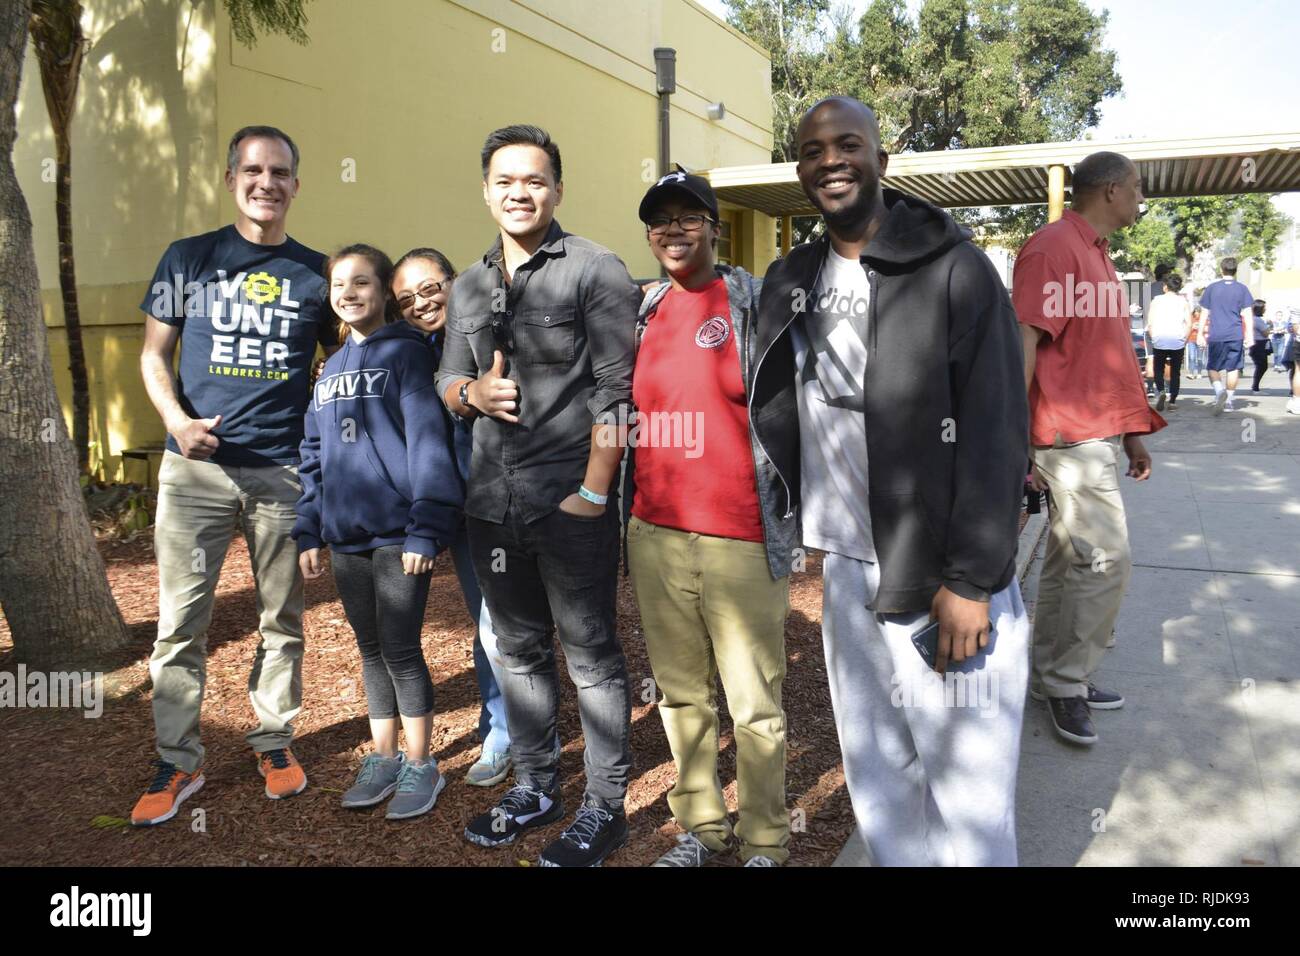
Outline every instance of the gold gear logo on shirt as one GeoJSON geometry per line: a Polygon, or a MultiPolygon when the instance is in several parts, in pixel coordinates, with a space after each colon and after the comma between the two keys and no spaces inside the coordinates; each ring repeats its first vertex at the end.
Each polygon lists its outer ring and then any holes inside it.
{"type": "Polygon", "coordinates": [[[248,300],[260,304],[264,304],[274,301],[280,294],[280,286],[277,279],[265,271],[248,275],[243,286],[244,293],[248,300]]]}

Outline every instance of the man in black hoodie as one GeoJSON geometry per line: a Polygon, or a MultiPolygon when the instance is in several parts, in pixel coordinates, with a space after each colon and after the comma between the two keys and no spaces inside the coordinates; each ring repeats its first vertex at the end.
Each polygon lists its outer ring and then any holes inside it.
{"type": "Polygon", "coordinates": [[[751,416],[757,436],[802,509],[803,542],[824,552],[823,632],[831,694],[855,817],[877,865],[1015,865],[1014,794],[1027,671],[1028,624],[1014,573],[1020,501],[1027,461],[1027,413],[1019,333],[1009,297],[989,261],[945,212],[880,185],[888,161],[873,112],[854,98],[836,97],[815,104],[797,131],[798,174],[805,193],[823,215],[825,235],[796,249],[769,269],[761,302],[751,416]]]}

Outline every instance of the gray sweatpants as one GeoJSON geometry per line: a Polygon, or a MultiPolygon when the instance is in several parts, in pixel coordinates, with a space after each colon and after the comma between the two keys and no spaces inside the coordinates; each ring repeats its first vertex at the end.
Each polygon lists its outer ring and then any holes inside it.
{"type": "Polygon", "coordinates": [[[823,635],[830,691],[856,823],[875,863],[884,866],[1017,865],[1014,803],[1022,719],[1028,674],[1029,624],[1016,580],[991,598],[990,615],[994,633],[984,651],[939,675],[927,667],[910,638],[929,621],[928,612],[879,615],[867,608],[879,585],[879,565],[829,553],[824,560],[823,635]]]}

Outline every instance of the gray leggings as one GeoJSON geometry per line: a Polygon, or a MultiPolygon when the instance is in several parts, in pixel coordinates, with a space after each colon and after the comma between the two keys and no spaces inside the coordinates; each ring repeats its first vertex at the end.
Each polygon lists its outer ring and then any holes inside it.
{"type": "Polygon", "coordinates": [[[434,700],[433,687],[421,646],[421,631],[432,574],[406,575],[402,567],[402,546],[394,545],[363,552],[332,552],[332,564],[337,588],[360,651],[369,715],[372,719],[390,719],[398,716],[419,717],[432,712],[434,700]]]}

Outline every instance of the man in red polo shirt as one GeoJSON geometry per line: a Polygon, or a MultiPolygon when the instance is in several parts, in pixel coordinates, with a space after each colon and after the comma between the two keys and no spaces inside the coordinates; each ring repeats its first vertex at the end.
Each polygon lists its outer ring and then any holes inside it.
{"type": "Polygon", "coordinates": [[[1090,679],[1106,650],[1129,578],[1131,559],[1118,468],[1121,446],[1129,461],[1128,475],[1140,481],[1151,474],[1151,460],[1139,436],[1162,428],[1166,422],[1148,405],[1132,352],[1127,298],[1109,256],[1107,236],[1136,222],[1143,202],[1141,180],[1132,161],[1117,153],[1099,152],[1086,157],[1073,172],[1073,208],[1029,238],[1016,260],[1012,299],[1022,330],[1030,416],[1030,441],[1035,487],[1051,489],[1052,499],[1050,535],[1040,581],[1035,623],[1031,697],[1047,700],[1054,727],[1063,739],[1089,745],[1098,740],[1089,711],[1121,708],[1123,696],[1096,688],[1090,679]]]}

